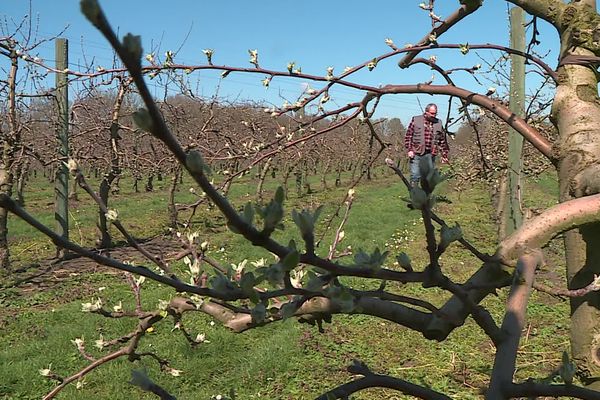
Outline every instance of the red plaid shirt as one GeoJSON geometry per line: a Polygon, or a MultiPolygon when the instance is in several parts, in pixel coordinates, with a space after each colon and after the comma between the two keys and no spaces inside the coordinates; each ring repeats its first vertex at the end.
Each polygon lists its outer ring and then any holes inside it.
{"type": "MultiPolygon", "coordinates": [[[[439,148],[442,158],[447,159],[448,157],[449,147],[445,137],[445,135],[439,135],[435,138],[435,142],[434,144],[433,131],[433,122],[429,121],[425,117],[424,122],[424,147],[426,152],[436,155],[439,148]]],[[[404,145],[407,151],[414,151],[412,143],[414,132],[414,119],[412,119],[410,123],[405,136],[404,145]]]]}

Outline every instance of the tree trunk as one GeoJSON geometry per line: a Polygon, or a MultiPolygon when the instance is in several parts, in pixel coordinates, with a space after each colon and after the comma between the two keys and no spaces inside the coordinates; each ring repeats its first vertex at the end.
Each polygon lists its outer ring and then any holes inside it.
{"type": "Polygon", "coordinates": [[[152,192],[154,188],[153,186],[153,182],[154,174],[153,176],[152,174],[148,176],[147,182],[145,186],[145,191],[148,192],[152,192]]]}
{"type": "Polygon", "coordinates": [[[8,220],[8,213],[6,209],[0,207],[0,268],[0,272],[10,272],[10,257],[9,248],[7,236],[8,236],[8,226],[7,228],[8,220]]]}
{"type": "Polygon", "coordinates": [[[260,174],[259,175],[259,181],[257,187],[256,196],[256,200],[260,205],[263,201],[263,189],[266,178],[271,165],[272,160],[272,156],[266,160],[266,161],[260,174]]]}
{"type": "Polygon", "coordinates": [[[303,171],[303,175],[304,191],[305,194],[311,194],[314,192],[313,191],[310,184],[309,178],[309,174],[310,172],[308,166],[305,165],[305,167],[303,171]]]}
{"type": "Polygon", "coordinates": [[[302,195],[302,170],[298,166],[294,172],[295,178],[295,184],[297,197],[301,197],[302,195]]]}
{"type": "Polygon", "coordinates": [[[177,187],[180,181],[182,173],[181,166],[178,164],[174,171],[174,174],[171,179],[171,184],[169,192],[168,212],[169,218],[169,227],[176,229],[177,227],[178,214],[177,209],[175,202],[175,194],[177,190],[177,187]]]}
{"type": "MultiPolygon", "coordinates": [[[[239,163],[235,162],[231,163],[227,163],[225,167],[231,174],[236,174],[239,169],[239,163]]],[[[231,187],[232,183],[232,179],[227,179],[223,188],[221,192],[223,196],[227,196],[231,187]]],[[[209,204],[211,204],[210,201],[209,204]]]]}
{"type": "MultiPolygon", "coordinates": [[[[557,89],[552,111],[552,116],[560,135],[555,152],[559,157],[558,173],[559,174],[560,202],[600,192],[600,112],[595,71],[584,66],[568,65],[559,68],[560,83],[557,89]]],[[[596,390],[600,390],[600,381],[595,381],[591,378],[600,376],[600,297],[597,292],[592,292],[585,296],[571,299],[571,348],[573,357],[578,368],[578,375],[586,385],[596,390]]],[[[565,233],[565,242],[568,288],[572,289],[584,287],[592,281],[595,274],[600,276],[600,224],[595,223],[565,233]]],[[[577,50],[576,53],[592,55],[584,50],[577,50]]]]}
{"type": "Polygon", "coordinates": [[[358,169],[361,165],[361,163],[357,162],[353,164],[352,171],[351,180],[354,181],[356,177],[356,172],[357,174],[358,169]]]}
{"type": "MultiPolygon", "coordinates": [[[[113,185],[117,183],[121,173],[120,160],[120,148],[119,143],[120,139],[119,130],[119,115],[127,89],[128,81],[121,81],[116,99],[112,109],[111,124],[109,129],[110,137],[110,168],[109,173],[104,176],[100,184],[99,197],[104,204],[108,209],[108,198],[112,188],[112,192],[115,193],[113,185]]],[[[105,214],[100,208],[99,211],[99,218],[98,222],[99,236],[98,244],[100,248],[108,248],[112,246],[112,239],[108,230],[108,225],[105,214]]],[[[118,189],[115,191],[118,193],[118,189]]]]}
{"type": "Polygon", "coordinates": [[[337,168],[336,169],[336,173],[335,186],[337,187],[341,186],[342,182],[341,178],[342,170],[343,169],[341,164],[338,164],[337,168]]]}
{"type": "MultiPolygon", "coordinates": [[[[110,234],[108,230],[108,222],[105,214],[99,207],[98,212],[98,221],[97,225],[98,231],[99,236],[97,242],[97,248],[109,248],[112,244],[112,240],[110,234]]],[[[110,186],[109,176],[107,175],[101,182],[99,190],[99,197],[104,204],[108,209],[108,202],[110,186]]]]}
{"type": "Polygon", "coordinates": [[[120,192],[120,180],[121,176],[119,175],[117,175],[111,184],[111,194],[114,195],[118,195],[120,192]]]}
{"type": "MultiPolygon", "coordinates": [[[[16,80],[18,68],[18,56],[14,48],[10,52],[11,66],[8,78],[8,120],[9,132],[4,132],[0,131],[2,148],[2,157],[0,160],[0,192],[11,197],[14,182],[13,165],[15,161],[14,157],[20,144],[20,130],[17,119],[16,94],[16,80]]],[[[6,209],[0,208],[0,269],[6,272],[10,270],[10,263],[8,239],[8,214],[6,209]]]]}
{"type": "Polygon", "coordinates": [[[133,189],[135,193],[139,193],[139,182],[141,179],[141,177],[136,173],[134,173],[133,178],[133,182],[132,189],[133,189]]]}
{"type": "MultiPolygon", "coordinates": [[[[4,208],[0,208],[0,271],[7,272],[10,270],[10,254],[8,240],[8,211],[4,208]]],[[[12,192],[12,176],[7,166],[11,164],[6,162],[9,157],[8,145],[4,144],[3,159],[0,168],[0,192],[11,196],[12,192]]]]}
{"type": "Polygon", "coordinates": [[[325,165],[322,170],[321,177],[321,186],[323,190],[327,190],[328,189],[327,184],[326,177],[331,168],[331,159],[328,159],[325,165]]]}
{"type": "Polygon", "coordinates": [[[16,189],[16,201],[20,206],[24,206],[25,204],[24,192],[29,172],[30,163],[30,159],[25,159],[18,170],[17,174],[16,189]]]}

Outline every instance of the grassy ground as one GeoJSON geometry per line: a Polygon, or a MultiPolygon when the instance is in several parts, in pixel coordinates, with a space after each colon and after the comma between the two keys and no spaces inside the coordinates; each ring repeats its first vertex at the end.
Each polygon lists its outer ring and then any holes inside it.
{"type": "MultiPolygon", "coordinates": [[[[166,320],[144,338],[140,350],[152,351],[170,360],[172,367],[184,371],[176,378],[160,372],[155,363],[145,359],[134,363],[119,359],[100,367],[86,378],[82,388],[68,387],[59,395],[61,399],[108,399],[153,398],[127,383],[132,369],[146,369],[150,377],[181,399],[205,399],[234,390],[238,399],[310,399],[329,388],[352,379],[346,368],[355,357],[365,362],[376,372],[389,374],[439,390],[459,399],[476,399],[487,382],[493,359],[493,344],[470,320],[442,343],[430,342],[414,332],[386,321],[363,316],[335,316],[322,334],[315,328],[290,320],[235,335],[202,314],[185,318],[185,326],[193,333],[205,333],[208,341],[192,349],[166,320]]],[[[87,365],[70,341],[83,336],[91,353],[101,356],[92,343],[101,336],[108,340],[125,334],[135,325],[135,321],[107,319],[97,315],[80,313],[81,304],[100,296],[110,308],[121,300],[125,308],[134,306],[132,297],[122,274],[70,264],[71,268],[56,266],[52,273],[62,278],[47,290],[28,283],[16,288],[4,288],[0,293],[0,399],[38,399],[55,385],[38,374],[38,370],[50,366],[58,375],[67,376],[87,365]]],[[[394,268],[395,255],[405,250],[419,266],[425,262],[423,229],[418,213],[407,208],[401,198],[406,196],[406,191],[395,177],[387,175],[358,186],[343,245],[371,251],[376,247],[392,251],[386,266],[394,268]]],[[[568,308],[566,303],[542,293],[534,293],[529,309],[528,322],[518,357],[517,379],[543,378],[559,363],[561,352],[568,348],[568,308]]],[[[487,189],[477,186],[455,194],[449,181],[442,190],[454,203],[438,205],[436,212],[449,223],[459,222],[465,232],[465,237],[483,251],[494,252],[495,229],[487,189]]],[[[117,208],[123,221],[140,238],[165,232],[166,215],[164,187],[155,193],[130,193],[124,181],[122,193],[111,200],[111,208],[117,208]]],[[[214,210],[202,208],[195,219],[196,226],[202,226],[202,237],[210,243],[211,255],[225,262],[238,263],[245,258],[251,261],[270,256],[222,228],[220,219],[214,210]]],[[[53,251],[51,244],[18,221],[12,220],[10,227],[14,261],[19,265],[51,256],[53,251]]],[[[325,204],[321,229],[343,199],[346,188],[318,192],[298,198],[292,195],[286,203],[286,229],[276,234],[283,242],[297,236],[289,215],[290,209],[325,204]]],[[[72,207],[72,238],[85,245],[93,244],[95,206],[83,199],[72,207]]],[[[480,264],[462,249],[454,245],[442,258],[443,268],[457,281],[465,280],[480,264]]],[[[29,209],[43,221],[52,225],[51,188],[40,179],[34,183],[27,198],[29,209]]],[[[527,200],[532,205],[550,206],[556,197],[552,176],[526,185],[527,200]]],[[[404,295],[419,297],[438,305],[448,298],[444,292],[415,285],[388,285],[404,295]]],[[[158,300],[173,297],[173,291],[153,282],[145,282],[142,298],[146,307],[155,308],[158,300]]],[[[232,201],[239,207],[253,197],[255,185],[249,181],[241,181],[232,192],[232,201]]],[[[498,297],[490,297],[483,302],[499,322],[502,317],[506,290],[501,290],[498,297]]],[[[404,399],[398,392],[371,390],[356,394],[355,399],[404,399]]],[[[545,277],[557,279],[561,272],[561,265],[548,264],[545,277]]],[[[327,252],[333,232],[327,232],[318,251],[322,255],[327,252]]],[[[177,201],[191,201],[193,197],[184,184],[177,201]]],[[[347,282],[358,289],[372,284],[355,278],[347,282]]],[[[277,182],[269,181],[266,189],[272,193],[277,182]]],[[[558,246],[550,246],[549,251],[556,253],[558,246]]],[[[339,217],[334,217],[333,227],[339,223],[339,217]]]]}

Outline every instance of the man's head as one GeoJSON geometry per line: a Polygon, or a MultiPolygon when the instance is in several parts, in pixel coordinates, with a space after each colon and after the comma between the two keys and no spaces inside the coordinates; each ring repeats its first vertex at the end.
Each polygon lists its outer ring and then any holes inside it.
{"type": "Polygon", "coordinates": [[[424,114],[426,118],[431,120],[435,120],[437,115],[437,105],[433,103],[429,103],[425,108],[425,110],[424,114]]]}

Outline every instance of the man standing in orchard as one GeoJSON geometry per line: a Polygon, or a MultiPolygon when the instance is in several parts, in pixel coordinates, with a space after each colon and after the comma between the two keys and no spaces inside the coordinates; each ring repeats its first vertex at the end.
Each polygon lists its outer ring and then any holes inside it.
{"type": "Polygon", "coordinates": [[[425,107],[425,111],[423,115],[414,116],[409,125],[405,137],[404,143],[410,162],[410,180],[412,186],[416,186],[420,181],[419,162],[422,157],[431,157],[434,163],[436,155],[441,155],[441,163],[448,163],[448,156],[449,148],[444,129],[441,122],[437,117],[437,104],[431,103],[425,107]]]}

